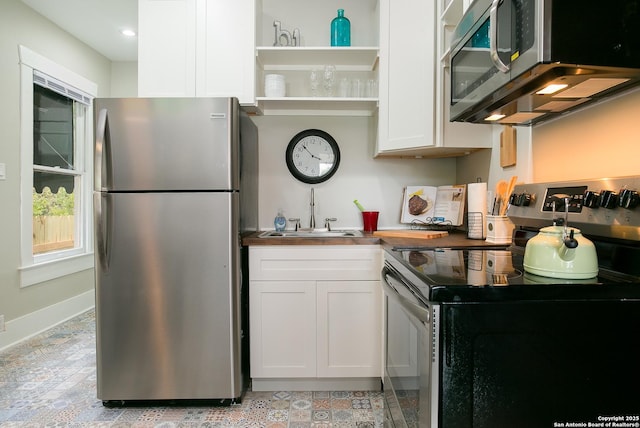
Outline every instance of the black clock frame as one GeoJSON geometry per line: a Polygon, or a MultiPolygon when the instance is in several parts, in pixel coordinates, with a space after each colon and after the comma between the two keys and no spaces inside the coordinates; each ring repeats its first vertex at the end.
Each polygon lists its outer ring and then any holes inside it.
{"type": "Polygon", "coordinates": [[[316,129],[307,129],[296,134],[290,141],[286,149],[285,158],[287,166],[291,174],[298,180],[308,184],[316,184],[324,182],[331,178],[336,172],[340,163],[340,152],[339,147],[336,141],[331,135],[324,131],[316,129]],[[309,176],[302,173],[295,167],[293,159],[293,152],[294,148],[299,141],[310,136],[315,136],[323,139],[329,143],[334,153],[335,160],[333,165],[329,171],[325,174],[320,176],[314,177],[309,176]]]}

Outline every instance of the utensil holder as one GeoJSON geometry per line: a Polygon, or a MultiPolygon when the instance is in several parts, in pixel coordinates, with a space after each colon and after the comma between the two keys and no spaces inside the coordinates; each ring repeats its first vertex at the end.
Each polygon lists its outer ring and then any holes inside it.
{"type": "Polygon", "coordinates": [[[512,234],[515,226],[507,216],[501,216],[487,215],[487,222],[486,241],[491,243],[504,244],[510,244],[512,240],[512,234]]]}

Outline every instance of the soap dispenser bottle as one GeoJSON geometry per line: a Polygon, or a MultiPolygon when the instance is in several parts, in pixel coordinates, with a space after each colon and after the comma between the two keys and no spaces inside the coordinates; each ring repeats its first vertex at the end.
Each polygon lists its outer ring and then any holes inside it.
{"type": "Polygon", "coordinates": [[[282,215],[282,211],[280,210],[275,218],[274,221],[275,230],[280,232],[285,230],[286,226],[286,218],[282,215]]]}
{"type": "Polygon", "coordinates": [[[331,25],[331,46],[351,46],[350,37],[350,21],[344,15],[344,9],[337,9],[337,17],[332,20],[331,25]]]}

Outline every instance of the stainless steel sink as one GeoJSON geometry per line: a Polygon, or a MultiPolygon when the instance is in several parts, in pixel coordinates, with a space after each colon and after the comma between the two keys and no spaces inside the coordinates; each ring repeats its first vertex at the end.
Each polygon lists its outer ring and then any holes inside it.
{"type": "Polygon", "coordinates": [[[281,238],[288,237],[311,238],[345,237],[363,237],[362,232],[355,230],[333,230],[329,231],[325,229],[315,230],[308,229],[310,230],[286,231],[265,231],[258,236],[261,238],[281,238]]]}

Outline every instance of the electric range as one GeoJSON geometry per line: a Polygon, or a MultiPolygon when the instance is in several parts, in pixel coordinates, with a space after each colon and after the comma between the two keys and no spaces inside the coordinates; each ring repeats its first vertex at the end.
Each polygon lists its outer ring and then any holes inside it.
{"type": "Polygon", "coordinates": [[[515,426],[521,427],[586,426],[614,419],[640,425],[640,408],[637,401],[637,387],[640,383],[640,273],[640,177],[517,185],[509,201],[508,217],[516,226],[509,246],[444,248],[424,247],[385,247],[385,268],[382,273],[385,295],[385,349],[386,355],[384,387],[388,420],[396,426],[443,427],[447,428],[515,426]],[[527,273],[522,264],[527,243],[543,226],[567,224],[578,229],[594,243],[598,258],[598,276],[588,279],[567,279],[544,277],[527,273]]]}

